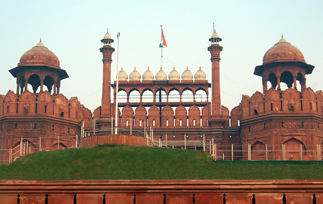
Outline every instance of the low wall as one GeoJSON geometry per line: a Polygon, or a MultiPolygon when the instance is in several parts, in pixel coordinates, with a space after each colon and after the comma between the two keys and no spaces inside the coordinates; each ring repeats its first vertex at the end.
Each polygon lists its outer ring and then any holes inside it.
{"type": "Polygon", "coordinates": [[[139,136],[127,135],[96,135],[92,136],[89,136],[85,138],[82,138],[80,142],[80,147],[93,146],[101,145],[106,144],[126,145],[137,145],[146,146],[152,146],[152,144],[149,139],[148,141],[148,145],[147,144],[147,139],[143,137],[139,136]]]}
{"type": "Polygon", "coordinates": [[[42,204],[46,203],[51,204],[100,204],[104,203],[109,204],[150,204],[154,203],[161,204],[224,204],[281,204],[285,203],[302,204],[313,204],[313,194],[315,194],[316,203],[323,203],[323,180],[117,180],[95,181],[29,181],[9,180],[7,181],[0,181],[0,203],[16,204],[19,196],[19,200],[20,204],[42,204]]]}

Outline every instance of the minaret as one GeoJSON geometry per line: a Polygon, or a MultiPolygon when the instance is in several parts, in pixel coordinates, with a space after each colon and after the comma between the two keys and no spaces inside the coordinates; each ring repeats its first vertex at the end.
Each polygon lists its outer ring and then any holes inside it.
{"type": "Polygon", "coordinates": [[[223,47],[220,46],[219,43],[222,40],[216,32],[214,29],[214,32],[209,40],[211,42],[211,46],[208,47],[208,52],[209,50],[211,54],[212,70],[212,116],[221,116],[221,106],[220,87],[220,68],[219,64],[220,60],[220,52],[222,51],[223,47]]]}
{"type": "Polygon", "coordinates": [[[101,41],[103,43],[103,47],[99,49],[103,54],[103,83],[102,92],[101,113],[101,118],[110,117],[111,117],[111,101],[110,96],[111,76],[111,70],[112,54],[115,50],[111,45],[114,41],[111,37],[109,33],[107,32],[104,37],[101,41]]]}

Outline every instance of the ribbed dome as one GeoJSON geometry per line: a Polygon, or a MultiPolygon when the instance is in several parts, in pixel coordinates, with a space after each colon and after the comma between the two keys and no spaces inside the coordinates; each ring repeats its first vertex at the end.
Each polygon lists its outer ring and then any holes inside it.
{"type": "Polygon", "coordinates": [[[54,68],[60,69],[60,63],[56,55],[52,52],[46,47],[45,47],[41,41],[36,45],[36,46],[24,53],[20,59],[20,61],[18,64],[18,66],[46,66],[54,68]]]}
{"type": "Polygon", "coordinates": [[[155,76],[156,80],[159,81],[163,80],[167,80],[167,75],[162,69],[161,67],[160,69],[155,76]]]}
{"type": "Polygon", "coordinates": [[[140,81],[141,75],[140,74],[136,69],[135,67],[134,69],[130,74],[129,79],[130,77],[130,81],[140,81]]]}
{"type": "Polygon", "coordinates": [[[188,66],[187,68],[182,74],[182,80],[193,80],[193,76],[192,72],[188,69],[188,66]]]}
{"type": "Polygon", "coordinates": [[[194,76],[195,80],[206,80],[206,76],[205,72],[201,70],[201,66],[197,72],[196,72],[194,76]]]}
{"type": "Polygon", "coordinates": [[[170,72],[168,76],[169,80],[180,80],[180,74],[179,74],[177,70],[176,72],[175,66],[171,72],[170,72]]]}
{"type": "Polygon", "coordinates": [[[149,66],[142,76],[143,81],[152,81],[154,78],[154,74],[149,70],[149,66]]]}
{"type": "Polygon", "coordinates": [[[118,80],[121,81],[127,81],[128,79],[128,75],[127,74],[123,69],[122,67],[120,72],[119,70],[118,76],[118,80]]]}
{"type": "Polygon", "coordinates": [[[267,51],[263,58],[263,64],[266,64],[274,62],[293,62],[298,61],[306,63],[303,55],[299,49],[289,43],[282,37],[278,43],[277,43],[271,48],[267,51]]]}

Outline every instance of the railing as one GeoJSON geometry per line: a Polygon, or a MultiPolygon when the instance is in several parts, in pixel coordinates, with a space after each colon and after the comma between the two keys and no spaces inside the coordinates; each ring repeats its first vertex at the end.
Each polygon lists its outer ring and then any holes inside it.
{"type": "Polygon", "coordinates": [[[20,137],[20,141],[17,145],[12,148],[8,149],[0,149],[0,163],[10,163],[14,161],[19,157],[27,154],[36,152],[41,151],[46,151],[58,149],[62,149],[77,148],[78,146],[78,137],[77,135],[75,136],[66,136],[44,137],[32,137],[26,138],[20,137]]]}
{"type": "Polygon", "coordinates": [[[236,144],[226,145],[220,145],[215,143],[214,139],[207,141],[205,140],[205,136],[203,135],[201,140],[195,140],[200,137],[189,136],[196,139],[192,140],[188,140],[186,135],[184,135],[183,140],[176,140],[170,136],[165,138],[156,138],[152,142],[155,147],[177,148],[184,149],[190,149],[201,150],[205,152],[209,153],[214,160],[247,160],[252,161],[261,160],[265,161],[272,160],[279,160],[284,161],[297,160],[301,161],[306,160],[322,160],[322,148],[320,144],[314,145],[306,145],[301,144],[297,145],[290,145],[286,144],[278,145],[266,145],[268,144],[254,145],[249,144],[247,145],[240,145],[236,144]]]}

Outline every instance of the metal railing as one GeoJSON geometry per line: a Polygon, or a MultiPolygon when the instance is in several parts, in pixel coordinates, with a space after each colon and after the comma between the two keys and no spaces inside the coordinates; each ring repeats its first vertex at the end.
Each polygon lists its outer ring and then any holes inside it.
{"type": "Polygon", "coordinates": [[[77,135],[75,136],[66,136],[44,137],[35,137],[25,138],[21,137],[19,143],[12,148],[6,149],[0,149],[0,163],[10,163],[16,160],[17,158],[27,154],[42,151],[48,151],[58,149],[62,149],[77,148],[78,146],[78,137],[77,135]]]}

